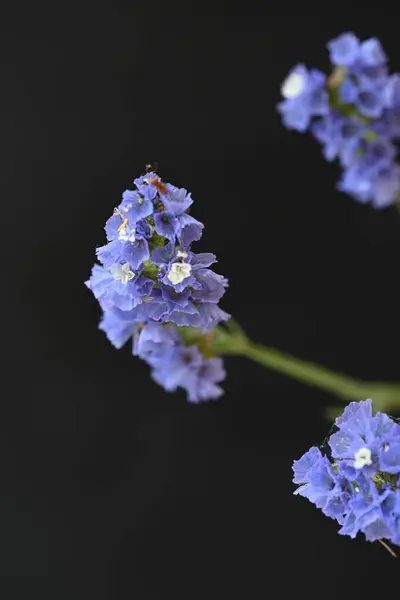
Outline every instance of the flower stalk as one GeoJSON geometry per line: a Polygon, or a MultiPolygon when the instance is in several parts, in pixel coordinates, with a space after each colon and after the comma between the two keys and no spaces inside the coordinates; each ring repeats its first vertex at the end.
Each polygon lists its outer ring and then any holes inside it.
{"type": "Polygon", "coordinates": [[[346,375],[336,372],[318,364],[304,360],[270,347],[255,343],[248,338],[236,323],[232,324],[229,320],[227,327],[220,326],[216,329],[214,343],[214,350],[217,355],[233,355],[242,356],[254,361],[274,371],[281,373],[309,386],[315,387],[331,394],[345,402],[356,400],[369,396],[374,397],[374,406],[376,410],[400,412],[400,383],[396,383],[380,381],[367,381],[350,377],[346,375]]]}

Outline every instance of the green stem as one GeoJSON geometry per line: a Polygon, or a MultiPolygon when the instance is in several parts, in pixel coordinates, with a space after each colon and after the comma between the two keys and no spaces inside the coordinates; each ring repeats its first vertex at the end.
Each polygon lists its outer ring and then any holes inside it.
{"type": "Polygon", "coordinates": [[[308,361],[303,360],[282,352],[273,348],[254,343],[243,334],[238,336],[220,327],[216,331],[214,346],[215,354],[226,355],[237,355],[246,357],[264,366],[311,386],[321,389],[338,397],[344,401],[360,400],[369,397],[373,398],[375,410],[400,410],[400,384],[385,382],[369,382],[349,377],[308,361]]]}

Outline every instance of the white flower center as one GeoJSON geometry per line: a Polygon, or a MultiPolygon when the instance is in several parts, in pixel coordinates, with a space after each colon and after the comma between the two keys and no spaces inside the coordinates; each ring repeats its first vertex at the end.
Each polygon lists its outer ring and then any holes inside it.
{"type": "Polygon", "coordinates": [[[178,250],[177,253],[177,258],[183,258],[183,259],[187,258],[188,254],[185,252],[181,250],[178,250]]]}
{"type": "Polygon", "coordinates": [[[299,96],[302,92],[304,88],[305,82],[304,77],[298,73],[293,72],[286,78],[281,87],[281,92],[284,98],[290,99],[299,96]]]}
{"type": "Polygon", "coordinates": [[[114,278],[114,279],[119,280],[124,284],[126,284],[135,277],[135,272],[131,271],[128,262],[123,265],[115,265],[110,268],[110,272],[114,278]]]}
{"type": "Polygon", "coordinates": [[[119,231],[119,234],[118,239],[121,241],[127,242],[127,241],[131,242],[135,242],[135,231],[128,226],[130,225],[126,225],[123,229],[119,231]]]}
{"type": "Polygon", "coordinates": [[[167,276],[170,282],[174,285],[180,283],[185,279],[190,276],[191,270],[191,265],[187,263],[173,263],[167,276]]]}
{"type": "Polygon", "coordinates": [[[371,451],[367,448],[361,448],[356,452],[355,457],[354,464],[354,468],[359,469],[367,465],[367,466],[372,464],[371,453],[371,451]]]}

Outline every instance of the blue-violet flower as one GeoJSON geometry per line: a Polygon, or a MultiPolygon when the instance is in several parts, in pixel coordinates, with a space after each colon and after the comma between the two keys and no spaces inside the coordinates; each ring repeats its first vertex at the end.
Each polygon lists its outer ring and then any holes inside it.
{"type": "Polygon", "coordinates": [[[133,353],[145,360],[151,366],[153,378],[169,392],[181,387],[187,391],[189,401],[196,402],[219,397],[223,391],[218,385],[225,377],[221,359],[212,354],[212,332],[219,323],[228,319],[229,315],[217,306],[228,284],[227,279],[208,268],[217,261],[215,255],[208,253],[193,253],[191,244],[201,238],[204,226],[187,212],[193,202],[189,192],[162,181],[153,170],[134,180],[135,189],[124,192],[120,203],[106,223],[105,228],[108,243],[95,251],[100,264],[95,264],[90,278],[86,284],[98,301],[103,311],[100,328],[116,348],[121,348],[129,339],[133,340],[133,353]],[[196,335],[187,335],[188,327],[196,335]]]}
{"type": "Polygon", "coordinates": [[[325,452],[314,446],[293,464],[294,477],[293,482],[300,485],[294,493],[305,497],[317,506],[326,515],[337,520],[341,527],[339,533],[353,538],[361,531],[368,541],[386,539],[393,543],[400,546],[400,426],[390,417],[380,412],[372,415],[372,399],[359,402],[353,402],[346,407],[342,415],[335,420],[335,430],[328,439],[329,450],[325,452]]]}
{"type": "Polygon", "coordinates": [[[352,33],[346,32],[327,44],[333,71],[329,77],[314,69],[308,70],[302,63],[293,68],[280,88],[284,100],[277,105],[285,127],[303,132],[309,129],[322,146],[325,158],[329,161],[338,159],[343,170],[342,175],[336,187],[361,203],[369,203],[378,210],[400,200],[400,169],[396,162],[397,150],[395,143],[400,137],[400,74],[389,74],[386,55],[379,41],[375,37],[362,42],[352,33]],[[384,153],[375,152],[377,147],[385,147],[384,153]]]}

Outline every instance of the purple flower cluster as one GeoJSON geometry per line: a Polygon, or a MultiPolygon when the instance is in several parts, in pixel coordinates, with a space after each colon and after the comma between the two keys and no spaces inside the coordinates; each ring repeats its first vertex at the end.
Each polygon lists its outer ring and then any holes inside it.
{"type": "Polygon", "coordinates": [[[287,128],[303,132],[310,128],[313,135],[323,146],[323,154],[328,161],[338,159],[344,171],[336,187],[362,203],[370,203],[376,208],[384,208],[400,198],[400,167],[396,162],[397,150],[394,142],[400,137],[400,74],[389,74],[386,55],[379,41],[375,37],[362,42],[352,33],[345,33],[328,43],[333,72],[329,78],[316,69],[308,71],[304,65],[297,65],[290,73],[280,89],[285,100],[277,105],[284,124],[287,128]]]}
{"type": "Polygon", "coordinates": [[[301,485],[294,492],[307,498],[319,508],[326,515],[338,521],[341,526],[339,533],[353,538],[361,531],[368,541],[386,539],[400,546],[400,425],[384,413],[379,412],[372,416],[372,401],[368,399],[364,401],[351,403],[335,421],[336,432],[331,435],[328,441],[330,449],[329,456],[321,452],[319,448],[313,447],[293,464],[294,483],[301,485]]]}
{"type": "Polygon", "coordinates": [[[224,392],[217,384],[226,377],[221,358],[205,358],[197,345],[184,345],[176,327],[158,323],[150,322],[136,332],[134,343],[134,354],[145,360],[151,366],[153,379],[168,391],[174,391],[179,387],[186,390],[189,402],[197,403],[204,400],[216,399],[224,392]]]}
{"type": "Polygon", "coordinates": [[[230,316],[219,308],[218,303],[225,291],[228,281],[208,268],[216,261],[215,255],[208,253],[196,254],[190,250],[192,243],[200,239],[204,226],[187,212],[193,201],[186,190],[163,182],[155,172],[149,172],[134,181],[135,189],[123,192],[121,202],[105,225],[108,244],[97,249],[96,254],[101,265],[95,264],[90,278],[86,284],[98,301],[103,311],[100,327],[114,346],[120,349],[130,338],[134,338],[134,353],[147,361],[151,366],[154,379],[169,391],[182,387],[188,391],[189,400],[194,402],[218,397],[222,391],[216,384],[225,378],[220,359],[203,355],[197,346],[188,346],[182,334],[187,327],[199,330],[199,338],[214,330],[219,323],[230,316]]]}

